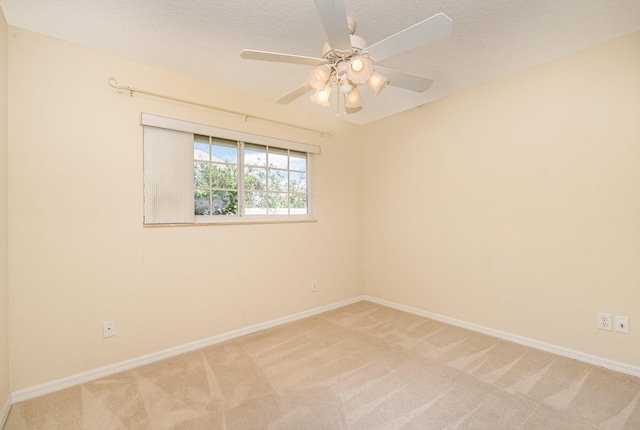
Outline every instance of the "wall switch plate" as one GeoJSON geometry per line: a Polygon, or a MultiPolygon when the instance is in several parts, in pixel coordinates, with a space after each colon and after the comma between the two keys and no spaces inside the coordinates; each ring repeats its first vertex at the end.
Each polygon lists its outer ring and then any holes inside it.
{"type": "Polygon", "coordinates": [[[612,321],[611,314],[600,312],[598,312],[597,315],[598,319],[597,322],[597,326],[599,329],[611,331],[612,329],[612,321]]]}
{"type": "Polygon", "coordinates": [[[311,291],[313,292],[317,292],[317,281],[315,280],[313,280],[311,284],[311,291]]]}
{"type": "Polygon", "coordinates": [[[618,332],[625,333],[629,333],[629,321],[628,317],[622,316],[615,316],[615,330],[618,332]]]}
{"type": "Polygon", "coordinates": [[[103,337],[105,338],[115,336],[115,321],[105,321],[103,324],[103,337]]]}

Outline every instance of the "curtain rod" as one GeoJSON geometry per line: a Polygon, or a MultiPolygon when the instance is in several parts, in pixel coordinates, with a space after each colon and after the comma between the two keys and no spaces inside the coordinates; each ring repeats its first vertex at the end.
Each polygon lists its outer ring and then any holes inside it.
{"type": "Polygon", "coordinates": [[[247,114],[240,112],[217,107],[205,104],[156,93],[126,86],[120,86],[115,78],[109,77],[107,81],[108,85],[117,90],[117,93],[121,94],[127,91],[132,98],[134,93],[137,93],[178,102],[192,105],[244,117],[246,122],[250,118],[283,126],[295,128],[320,134],[320,138],[326,135],[330,137],[334,137],[334,131],[328,132],[296,125],[283,122],[262,117],[247,114]]]}

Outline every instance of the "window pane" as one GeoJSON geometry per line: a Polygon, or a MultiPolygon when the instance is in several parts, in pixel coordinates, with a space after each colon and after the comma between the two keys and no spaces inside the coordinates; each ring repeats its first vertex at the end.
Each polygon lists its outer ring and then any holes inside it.
{"type": "Polygon", "coordinates": [[[269,169],[269,190],[274,191],[287,191],[288,184],[287,183],[287,171],[269,169]]]}
{"type": "Polygon", "coordinates": [[[308,214],[307,203],[307,194],[290,194],[290,200],[291,214],[308,214]]]}
{"type": "Polygon", "coordinates": [[[269,148],[268,161],[269,167],[276,168],[284,169],[288,169],[288,150],[284,149],[274,148],[269,148]]]}
{"type": "Polygon", "coordinates": [[[245,167],[245,190],[266,190],[266,169],[262,168],[250,167],[245,167]]]}
{"type": "Polygon", "coordinates": [[[271,215],[308,214],[308,193],[307,176],[308,162],[306,153],[250,143],[244,143],[243,165],[239,165],[239,143],[231,140],[195,135],[194,140],[194,169],[195,215],[238,215],[239,199],[238,190],[241,178],[239,172],[244,172],[244,199],[243,204],[246,215],[271,215]]]}
{"type": "Polygon", "coordinates": [[[236,141],[232,141],[216,138],[212,138],[212,161],[219,162],[224,162],[228,163],[237,164],[238,160],[238,146],[236,141]]]}
{"type": "Polygon", "coordinates": [[[237,189],[238,184],[237,177],[237,165],[229,165],[211,164],[212,178],[212,188],[237,189]]]}
{"type": "Polygon", "coordinates": [[[202,162],[194,161],[194,186],[201,188],[210,188],[209,181],[209,162],[202,162]]]}
{"type": "Polygon", "coordinates": [[[237,192],[233,191],[212,191],[212,205],[213,215],[235,215],[238,213],[237,196],[237,192]]]}
{"type": "Polygon", "coordinates": [[[194,196],[195,198],[195,215],[209,215],[210,213],[209,201],[210,197],[210,192],[207,190],[195,190],[194,196]]]}
{"type": "Polygon", "coordinates": [[[269,193],[269,214],[288,214],[288,198],[286,193],[269,193]]]}
{"type": "Polygon", "coordinates": [[[252,144],[245,144],[244,157],[244,161],[246,165],[261,166],[266,166],[266,147],[264,146],[252,144]]]}
{"type": "Polygon", "coordinates": [[[245,214],[249,215],[266,214],[266,193],[262,192],[256,192],[246,191],[245,194],[245,214]]]}
{"type": "Polygon", "coordinates": [[[290,172],[289,177],[290,175],[290,192],[298,192],[307,193],[307,182],[306,173],[290,172]]]}
{"type": "Polygon", "coordinates": [[[290,169],[300,171],[307,171],[307,154],[303,152],[290,151],[290,169]]]}
{"type": "Polygon", "coordinates": [[[210,147],[209,142],[209,138],[205,136],[196,135],[194,138],[194,160],[198,160],[209,161],[209,149],[210,147]]]}

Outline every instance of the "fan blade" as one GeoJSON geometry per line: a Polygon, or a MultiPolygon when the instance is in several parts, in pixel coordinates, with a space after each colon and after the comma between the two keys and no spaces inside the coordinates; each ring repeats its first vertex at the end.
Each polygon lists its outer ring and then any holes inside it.
{"type": "Polygon", "coordinates": [[[378,62],[435,40],[450,34],[452,27],[452,21],[445,13],[439,13],[406,29],[376,43],[365,49],[375,61],[378,62]]]}
{"type": "Polygon", "coordinates": [[[316,66],[323,63],[327,63],[327,60],[320,58],[308,57],[289,54],[275,53],[263,51],[249,50],[247,49],[240,52],[240,56],[244,59],[278,62],[316,66]]]}
{"type": "Polygon", "coordinates": [[[384,75],[388,76],[390,78],[389,85],[390,85],[418,92],[423,92],[427,90],[431,87],[433,80],[431,79],[402,72],[397,70],[384,68],[376,65],[375,69],[384,75]]]}
{"type": "Polygon", "coordinates": [[[316,8],[319,15],[330,45],[333,50],[351,52],[352,48],[344,0],[315,0],[316,8]]]}
{"type": "Polygon", "coordinates": [[[306,83],[299,87],[277,100],[276,103],[281,104],[287,104],[292,102],[300,97],[304,95],[313,89],[308,83],[306,83]]]}

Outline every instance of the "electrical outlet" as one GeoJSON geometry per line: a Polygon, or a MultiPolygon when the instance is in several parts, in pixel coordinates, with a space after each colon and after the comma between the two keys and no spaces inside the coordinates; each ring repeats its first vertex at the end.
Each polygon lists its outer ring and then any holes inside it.
{"type": "Polygon", "coordinates": [[[317,281],[315,280],[313,280],[311,284],[311,291],[313,292],[317,292],[317,281]]]}
{"type": "Polygon", "coordinates": [[[628,317],[622,316],[615,316],[615,330],[618,332],[625,333],[629,334],[629,321],[628,317]]]}
{"type": "Polygon", "coordinates": [[[105,321],[103,324],[103,337],[105,338],[115,336],[115,321],[105,321]]]}
{"type": "Polygon", "coordinates": [[[612,323],[611,314],[599,312],[597,314],[598,319],[597,322],[597,326],[599,329],[611,331],[612,329],[612,323]]]}

